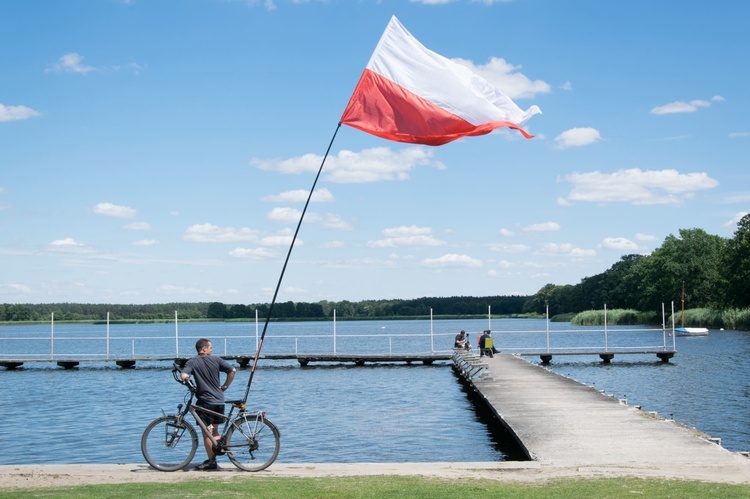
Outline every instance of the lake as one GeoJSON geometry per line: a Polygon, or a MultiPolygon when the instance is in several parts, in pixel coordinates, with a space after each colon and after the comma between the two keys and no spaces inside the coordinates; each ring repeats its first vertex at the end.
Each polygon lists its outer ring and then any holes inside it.
{"type": "MultiPolygon", "coordinates": [[[[172,413],[183,398],[184,389],[172,379],[169,362],[139,361],[134,369],[121,369],[105,359],[145,356],[193,356],[195,339],[205,336],[214,342],[214,354],[253,354],[260,328],[254,323],[190,323],[178,324],[94,325],[0,326],[3,359],[24,355],[26,359],[78,354],[101,361],[82,363],[78,369],[65,370],[50,362],[28,363],[18,370],[0,369],[0,411],[0,442],[5,449],[20,449],[0,455],[0,464],[101,463],[142,463],[140,436],[146,425],[163,411],[172,413]]],[[[382,462],[493,461],[513,458],[506,436],[493,431],[485,413],[477,408],[448,361],[430,365],[311,365],[303,368],[295,361],[261,360],[250,391],[249,408],[263,408],[282,433],[282,448],[277,462],[382,462]]],[[[617,355],[610,365],[602,364],[597,356],[554,357],[550,369],[600,389],[722,439],[722,445],[732,451],[750,451],[750,371],[745,360],[750,352],[750,333],[734,331],[712,331],[707,337],[675,338],[677,354],[670,363],[662,363],[653,355],[617,355]]],[[[491,326],[497,347],[508,352],[543,346],[548,340],[545,320],[497,320],[304,322],[270,323],[262,353],[331,353],[423,353],[449,351],[457,331],[465,328],[473,342],[481,330],[491,326]]],[[[658,345],[667,340],[661,330],[610,327],[605,334],[601,328],[574,328],[567,324],[552,323],[552,345],[658,345]]],[[[249,375],[249,369],[240,369],[227,398],[241,398],[249,375]]],[[[200,448],[196,460],[204,458],[200,448]]]]}

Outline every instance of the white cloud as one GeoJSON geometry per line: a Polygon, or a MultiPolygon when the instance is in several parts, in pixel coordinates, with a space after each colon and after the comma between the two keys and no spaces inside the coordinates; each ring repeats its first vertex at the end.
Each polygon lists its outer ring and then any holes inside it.
{"type": "Polygon", "coordinates": [[[522,244],[493,244],[490,248],[494,251],[505,253],[511,253],[515,254],[528,252],[531,248],[529,246],[522,244]]]}
{"type": "Polygon", "coordinates": [[[728,227],[735,228],[737,227],[737,225],[743,217],[749,214],[749,212],[745,211],[741,211],[736,214],[728,221],[724,224],[724,225],[728,227]]]}
{"type": "Polygon", "coordinates": [[[75,239],[69,237],[59,240],[55,240],[50,243],[50,246],[63,248],[64,247],[80,247],[84,246],[84,244],[76,241],[75,239]]]}
{"type": "Polygon", "coordinates": [[[255,260],[259,260],[276,258],[280,255],[278,252],[272,251],[266,248],[243,248],[237,247],[229,252],[230,256],[235,258],[255,260]]]}
{"type": "Polygon", "coordinates": [[[601,140],[600,132],[594,128],[588,127],[583,127],[579,128],[572,128],[562,133],[555,138],[555,144],[557,148],[563,149],[571,147],[578,147],[592,144],[601,140]]]}
{"type": "Polygon", "coordinates": [[[22,105],[18,106],[6,106],[0,103],[0,122],[5,122],[23,120],[34,117],[39,116],[40,113],[31,108],[22,105]]]}
{"type": "Polygon", "coordinates": [[[137,210],[126,206],[122,206],[109,203],[100,203],[94,206],[93,211],[97,214],[119,218],[132,218],[136,216],[137,210]]]}
{"type": "MultiPolygon", "coordinates": [[[[285,229],[276,234],[263,237],[258,241],[260,245],[267,246],[276,246],[289,247],[291,244],[294,235],[292,231],[288,229],[285,229]]],[[[297,247],[303,245],[302,240],[298,239],[294,242],[297,247]]]]}
{"type": "Polygon", "coordinates": [[[48,72],[68,72],[84,74],[97,70],[93,67],[82,64],[83,58],[82,56],[76,53],[69,53],[60,57],[57,63],[49,66],[45,71],[48,72]]]}
{"type": "Polygon", "coordinates": [[[541,80],[537,80],[533,81],[523,74],[515,71],[521,69],[521,66],[514,66],[502,58],[491,57],[488,63],[484,65],[475,65],[472,61],[459,58],[451,59],[455,62],[469,69],[483,78],[512,99],[525,98],[532,98],[541,93],[549,93],[552,87],[547,83],[541,80]]]}
{"type": "Polygon", "coordinates": [[[637,205],[668,204],[678,204],[694,197],[696,191],[711,189],[719,185],[718,181],[711,178],[705,173],[682,174],[673,169],[644,171],[634,168],[608,174],[597,171],[586,173],[575,173],[564,177],[563,181],[571,183],[573,187],[566,199],[573,201],[604,202],[625,202],[637,205]]]}
{"type": "Polygon", "coordinates": [[[128,230],[150,230],[150,227],[151,228],[149,224],[145,222],[133,222],[126,225],[122,227],[128,230]]]}
{"type": "Polygon", "coordinates": [[[560,226],[558,223],[549,221],[551,222],[542,223],[538,224],[534,224],[527,226],[521,230],[529,232],[552,231],[556,231],[560,230],[560,226]]]}
{"type": "Polygon", "coordinates": [[[654,241],[660,239],[656,236],[639,233],[635,236],[637,240],[642,241],[654,241]]]}
{"type": "Polygon", "coordinates": [[[437,258],[431,258],[424,259],[421,263],[424,267],[445,268],[453,267],[458,268],[476,268],[482,266],[482,261],[471,257],[467,255],[451,254],[447,254],[437,258]]]}
{"type": "MultiPolygon", "coordinates": [[[[345,150],[340,151],[338,156],[329,156],[324,169],[325,179],[335,183],[361,183],[396,180],[408,180],[409,172],[418,166],[431,166],[441,169],[445,168],[441,163],[432,161],[432,151],[423,147],[409,147],[398,151],[394,151],[386,147],[380,147],[364,150],[358,153],[345,150]]],[[[284,160],[262,160],[254,157],[249,163],[261,169],[289,174],[310,173],[316,173],[320,167],[323,157],[315,154],[308,154],[284,160]]]]}
{"type": "Polygon", "coordinates": [[[729,134],[730,139],[731,138],[746,137],[750,137],[750,132],[733,132],[729,134]]]}
{"type": "Polygon", "coordinates": [[[508,236],[509,237],[514,235],[515,234],[511,231],[505,228],[501,228],[499,231],[499,234],[504,236],[508,236]]]}
{"type": "Polygon", "coordinates": [[[564,256],[576,258],[585,257],[591,257],[596,256],[596,250],[588,250],[576,247],[569,243],[546,243],[538,252],[537,254],[555,256],[564,256]]]}
{"type": "Polygon", "coordinates": [[[321,219],[321,225],[325,228],[339,230],[344,230],[348,231],[354,229],[351,225],[345,221],[338,215],[328,213],[323,217],[321,219]]]}
{"type": "Polygon", "coordinates": [[[719,95],[712,97],[711,101],[697,99],[689,102],[678,101],[656,107],[651,110],[651,113],[657,115],[681,113],[691,113],[696,111],[700,108],[706,108],[711,106],[711,102],[722,102],[726,100],[723,97],[719,95]]]}
{"type": "Polygon", "coordinates": [[[132,243],[133,245],[140,246],[152,246],[158,244],[158,241],[153,239],[144,239],[132,243]]]}
{"type": "MultiPolygon", "coordinates": [[[[268,220],[281,223],[298,223],[302,213],[302,211],[294,208],[286,207],[276,207],[270,212],[266,216],[268,220]]],[[[313,217],[310,214],[306,214],[306,218],[309,223],[313,217]]]]}
{"type": "Polygon", "coordinates": [[[183,236],[183,240],[195,242],[226,242],[249,241],[258,239],[258,231],[247,228],[221,227],[216,226],[209,223],[192,225],[188,228],[183,236]]]}
{"type": "Polygon", "coordinates": [[[431,246],[438,246],[444,243],[432,235],[432,229],[426,227],[406,226],[387,229],[383,230],[384,239],[372,241],[368,241],[367,247],[400,247],[431,246]]]}
{"type": "MultiPolygon", "coordinates": [[[[297,190],[284,192],[277,195],[270,195],[262,198],[263,201],[287,203],[302,202],[306,202],[310,191],[301,190],[297,190]]],[[[311,198],[311,202],[330,202],[334,201],[334,197],[328,189],[322,188],[324,189],[315,189],[311,198]]]]}
{"type": "Polygon", "coordinates": [[[31,287],[24,284],[12,283],[4,284],[0,285],[0,294],[29,294],[33,291],[31,287]],[[4,293],[5,289],[9,291],[9,293],[4,293]]]}
{"type": "Polygon", "coordinates": [[[618,250],[623,251],[634,251],[638,249],[638,246],[632,241],[626,238],[620,237],[614,238],[605,238],[599,247],[606,249],[618,250]]]}

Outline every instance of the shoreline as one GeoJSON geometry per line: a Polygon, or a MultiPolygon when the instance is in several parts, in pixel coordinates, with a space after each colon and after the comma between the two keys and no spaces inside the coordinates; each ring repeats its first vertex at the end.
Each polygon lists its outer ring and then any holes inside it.
{"type": "Polygon", "coordinates": [[[475,462],[383,463],[276,463],[266,470],[255,473],[241,471],[228,462],[220,462],[220,470],[208,472],[196,471],[190,468],[184,471],[162,472],[152,469],[146,464],[98,464],[0,465],[0,489],[63,487],[99,484],[154,483],[171,483],[192,480],[216,479],[223,480],[250,478],[279,478],[283,477],[306,478],[364,476],[419,476],[449,480],[460,479],[486,479],[506,482],[541,483],[556,479],[582,479],[628,477],[659,479],[672,479],[750,485],[750,459],[737,453],[737,464],[732,466],[718,465],[714,467],[699,463],[692,465],[679,465],[666,464],[648,468],[620,466],[555,466],[535,461],[475,462]]]}

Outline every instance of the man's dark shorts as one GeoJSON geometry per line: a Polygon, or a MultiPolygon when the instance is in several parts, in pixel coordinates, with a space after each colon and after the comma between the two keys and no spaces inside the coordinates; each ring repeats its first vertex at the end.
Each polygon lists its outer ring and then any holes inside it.
{"type": "MultiPolygon", "coordinates": [[[[203,420],[206,425],[215,424],[219,424],[224,422],[224,418],[220,416],[198,410],[197,412],[203,420]]],[[[201,401],[197,401],[196,405],[221,414],[224,415],[225,406],[205,403],[201,401]]]]}

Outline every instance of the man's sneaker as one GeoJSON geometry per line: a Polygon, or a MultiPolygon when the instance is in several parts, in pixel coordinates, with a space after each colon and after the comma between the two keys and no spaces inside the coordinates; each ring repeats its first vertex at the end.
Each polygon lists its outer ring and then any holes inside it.
{"type": "Polygon", "coordinates": [[[195,469],[200,471],[204,471],[217,470],[218,468],[217,462],[215,460],[211,460],[209,459],[200,464],[195,466],[195,469]]]}

